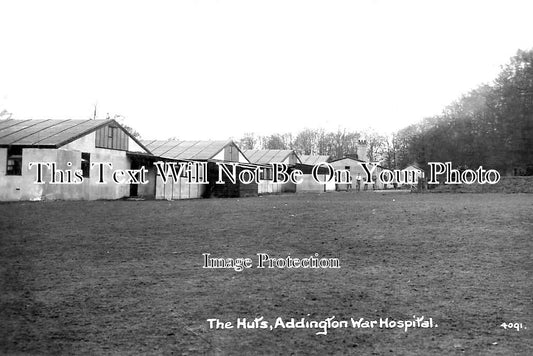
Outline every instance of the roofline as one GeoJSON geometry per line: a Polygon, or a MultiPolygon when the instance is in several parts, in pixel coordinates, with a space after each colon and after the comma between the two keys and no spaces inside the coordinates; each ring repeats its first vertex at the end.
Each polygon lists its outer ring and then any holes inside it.
{"type": "Polygon", "coordinates": [[[175,162],[189,162],[189,160],[176,159],[158,156],[151,153],[146,153],[130,151],[127,151],[126,154],[128,156],[139,156],[144,157],[151,158],[155,161],[161,161],[168,162],[166,161],[175,162]]]}
{"type": "MultiPolygon", "coordinates": [[[[59,144],[38,144],[38,142],[42,141],[52,136],[48,136],[39,140],[34,144],[17,144],[16,142],[9,144],[1,144],[0,147],[4,147],[19,146],[23,147],[48,148],[58,148],[75,140],[101,127],[102,125],[97,126],[99,127],[89,129],[85,131],[81,134],[74,136],[74,138],[70,138],[59,144]]],[[[59,132],[62,132],[70,129],[92,120],[88,119],[78,124],[69,127],[59,132]]],[[[27,127],[21,129],[1,137],[6,137],[14,133],[19,132],[23,130],[27,127]]],[[[33,120],[30,119],[26,120],[13,120],[21,123],[31,121],[33,120]]],[[[64,120],[57,120],[61,123],[70,121],[68,118],[64,120]]],[[[44,120],[36,120],[42,122],[51,121],[49,118],[44,120]]],[[[34,127],[40,123],[38,122],[28,127],[34,127]]],[[[49,128],[53,126],[56,126],[60,123],[47,127],[45,129],[49,128]]],[[[31,134],[23,137],[22,138],[26,137],[31,136],[31,134]]],[[[12,125],[8,127],[16,126],[12,125]]],[[[21,139],[17,139],[18,142],[21,139]]]]}
{"type": "MultiPolygon", "coordinates": [[[[161,147],[165,144],[169,142],[174,142],[177,144],[175,145],[158,156],[162,158],[168,158],[164,154],[179,146],[184,142],[194,142],[194,146],[195,145],[201,142],[210,142],[208,143],[223,142],[223,147],[208,158],[196,159],[188,158],[186,159],[182,158],[178,159],[172,158],[167,159],[173,159],[181,161],[219,161],[213,158],[221,152],[230,144],[237,148],[238,152],[246,159],[247,163],[252,163],[239,147],[233,140],[198,140],[190,141],[174,140],[170,139],[166,140],[157,140],[147,139],[143,141],[149,142],[149,144],[153,143],[157,141],[163,142],[163,144],[157,146],[157,148],[161,147]]],[[[180,154],[185,151],[186,151],[191,147],[187,147],[186,149],[179,151],[180,154]]],[[[209,147],[205,147],[201,150],[197,154],[208,148],[209,147]]],[[[233,162],[232,160],[228,162],[233,162]]]]}
{"type": "Polygon", "coordinates": [[[136,143],[141,147],[146,150],[149,154],[152,154],[152,152],[146,147],[126,129],[119,123],[115,120],[114,119],[110,119],[110,121],[112,121],[117,125],[136,143]]]}
{"type": "MultiPolygon", "coordinates": [[[[172,146],[159,154],[161,157],[165,157],[164,155],[167,153],[180,146],[181,141],[177,140],[167,139],[169,140],[162,141],[164,142],[153,149],[158,149],[164,146],[168,143],[172,143],[172,146]]],[[[182,149],[178,152],[181,153],[183,152],[187,149],[182,149]]],[[[152,141],[152,143],[158,141],[156,140],[154,141],[152,141]]],[[[195,142],[194,146],[196,144],[195,142]]]]}
{"type": "Polygon", "coordinates": [[[148,139],[144,139],[146,140],[142,140],[147,142],[147,145],[149,145],[157,141],[165,142],[162,144],[157,146],[156,148],[158,148],[162,146],[166,142],[171,141],[169,140],[162,140],[148,139]]]}
{"type": "Polygon", "coordinates": [[[342,156],[344,157],[332,160],[329,162],[327,163],[331,163],[345,159],[349,159],[360,162],[367,163],[371,163],[369,162],[351,157],[347,156],[342,156]]]}
{"type": "Polygon", "coordinates": [[[298,163],[294,164],[297,166],[303,166],[314,167],[318,165],[318,163],[316,164],[299,163],[298,163]]]}
{"type": "Polygon", "coordinates": [[[241,153],[245,159],[246,159],[247,163],[252,164],[252,163],[248,158],[242,151],[239,147],[232,139],[226,141],[223,148],[222,148],[210,157],[209,160],[211,160],[222,151],[223,151],[225,147],[227,147],[228,144],[232,144],[234,146],[238,149],[239,153],[241,153]]]}
{"type": "Polygon", "coordinates": [[[295,150],[292,150],[292,151],[295,155],[300,164],[302,164],[302,162],[299,156],[295,150]]]}
{"type": "MultiPolygon", "coordinates": [[[[285,160],[292,152],[296,157],[298,162],[295,163],[298,164],[303,164],[300,158],[295,150],[289,149],[259,149],[257,150],[251,149],[246,151],[290,151],[283,157],[282,161],[285,160]]],[[[276,162],[270,162],[266,164],[274,163],[278,163],[276,162]]],[[[265,153],[261,158],[265,155],[266,155],[267,152],[265,152],[265,153]]],[[[248,160],[251,164],[252,162],[248,160]]],[[[246,156],[245,157],[248,159],[246,156]]],[[[258,163],[253,163],[256,164],[258,163]]]]}
{"type": "MultiPolygon", "coordinates": [[[[225,149],[225,148],[229,143],[229,141],[222,141],[224,142],[224,146],[218,151],[207,159],[208,160],[213,160],[214,155],[215,156],[225,149]]],[[[207,146],[198,151],[197,155],[201,153],[201,152],[205,150],[210,146],[207,146]]],[[[196,141],[195,145],[203,141],[199,140],[197,141],[196,141]]],[[[213,141],[211,142],[215,142],[217,141],[213,141]]],[[[186,150],[190,148],[190,147],[186,149],[186,150]]]]}
{"type": "Polygon", "coordinates": [[[362,163],[375,164],[376,167],[384,169],[388,169],[387,168],[382,166],[383,165],[372,163],[374,162],[366,161],[362,160],[353,158],[354,157],[345,156],[344,157],[327,162],[328,163],[332,163],[345,159],[349,159],[362,163]]]}
{"type": "Polygon", "coordinates": [[[9,119],[5,120],[1,120],[5,122],[12,121],[14,121],[15,122],[11,125],[3,127],[2,130],[19,124],[23,122],[31,121],[31,119],[9,119]]]}
{"type": "Polygon", "coordinates": [[[244,153],[236,143],[232,140],[230,140],[242,155],[246,160],[248,162],[246,163],[253,164],[244,153]]]}
{"type": "Polygon", "coordinates": [[[260,162],[258,161],[268,153],[266,152],[270,150],[256,150],[250,149],[245,151],[258,151],[256,152],[263,151],[267,151],[258,158],[253,162],[255,163],[260,162]]]}
{"type": "MultiPolygon", "coordinates": [[[[103,121],[98,125],[88,129],[61,142],[57,144],[17,144],[16,142],[11,144],[0,144],[0,147],[7,147],[18,146],[26,148],[59,148],[74,141],[103,127],[112,123],[120,128],[132,139],[149,154],[152,154],[150,150],[148,149],[136,138],[126,129],[114,119],[106,119],[104,120],[96,120],[99,121],[103,121]]],[[[69,127],[59,132],[62,132],[83,124],[94,120],[87,119],[76,125],[69,127]]],[[[31,119],[21,120],[17,120],[13,119],[13,121],[23,122],[31,121],[31,119]]],[[[64,120],[59,121],[66,122],[71,121],[68,119],[64,120]]],[[[47,138],[44,138],[36,142],[45,140],[47,138]]],[[[51,121],[50,119],[42,120],[43,121],[51,121]]],[[[37,125],[37,123],[31,126],[37,125]]],[[[15,125],[11,125],[10,127],[15,125]]]]}
{"type": "Polygon", "coordinates": [[[414,162],[407,165],[408,166],[413,166],[419,168],[421,168],[421,166],[418,162],[414,162]]]}
{"type": "Polygon", "coordinates": [[[313,163],[306,163],[302,162],[301,164],[308,165],[315,165],[323,163],[330,163],[330,161],[328,160],[318,160],[313,163]]]}
{"type": "MultiPolygon", "coordinates": [[[[103,127],[112,123],[119,127],[132,139],[141,147],[145,150],[150,154],[152,154],[150,150],[149,150],[126,129],[121,125],[114,119],[106,119],[101,121],[103,122],[95,127],[86,130],[81,133],[70,138],[56,145],[52,145],[52,147],[57,148],[61,147],[78,139],[103,127]]],[[[88,121],[93,121],[89,119],[88,121]]],[[[30,147],[35,147],[34,145],[30,147]]]]}
{"type": "Polygon", "coordinates": [[[16,146],[18,147],[27,148],[58,148],[54,145],[49,144],[47,145],[42,145],[24,144],[0,144],[0,148],[8,148],[16,146]]]}
{"type": "Polygon", "coordinates": [[[303,156],[310,157],[327,157],[329,159],[332,157],[329,155],[315,155],[311,154],[307,155],[306,154],[302,154],[302,155],[299,156],[305,157],[303,156]]]}
{"type": "Polygon", "coordinates": [[[410,164],[408,165],[404,168],[402,169],[404,170],[410,167],[415,167],[413,168],[417,169],[421,171],[423,171],[425,170],[416,164],[410,164]]]}
{"type": "MultiPolygon", "coordinates": [[[[39,123],[34,123],[33,125],[25,127],[20,128],[15,130],[16,131],[8,132],[7,134],[3,134],[3,136],[0,131],[0,139],[3,138],[4,138],[17,133],[29,127],[31,128],[32,127],[38,124],[39,123]]],[[[19,123],[14,123],[16,124],[10,125],[8,126],[2,129],[2,130],[9,129],[9,128],[17,125],[19,123]]],[[[46,121],[50,121],[49,118],[48,120],[44,120],[46,121]]],[[[32,121],[30,120],[24,120],[27,121],[32,121]]],[[[19,122],[22,123],[22,122],[23,121],[19,122]]]]}

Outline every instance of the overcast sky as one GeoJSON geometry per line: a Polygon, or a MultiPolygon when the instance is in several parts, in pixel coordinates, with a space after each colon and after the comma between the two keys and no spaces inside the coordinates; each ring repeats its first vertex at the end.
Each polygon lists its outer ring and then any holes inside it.
{"type": "Polygon", "coordinates": [[[247,131],[262,135],[298,131],[304,128],[359,130],[370,126],[382,132],[389,132],[441,112],[445,106],[482,83],[490,83],[517,49],[533,49],[533,1],[340,1],[334,0],[312,1],[271,0],[217,1],[20,1],[0,1],[0,111],[6,109],[19,119],[30,118],[78,119],[91,118],[96,103],[98,118],[119,114],[145,138],[214,139],[240,138],[247,131]]]}

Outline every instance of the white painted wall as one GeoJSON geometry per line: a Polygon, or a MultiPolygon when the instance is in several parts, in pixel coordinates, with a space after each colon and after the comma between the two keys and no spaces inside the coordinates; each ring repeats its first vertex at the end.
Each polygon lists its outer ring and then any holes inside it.
{"type": "Polygon", "coordinates": [[[97,169],[96,167],[91,170],[89,178],[85,178],[81,184],[50,184],[50,170],[44,166],[43,173],[45,184],[37,184],[37,170],[35,166],[30,170],[29,162],[56,162],[56,168],[64,171],[69,170],[73,173],[76,169],[81,169],[81,152],[90,153],[91,162],[98,162],[111,163],[113,170],[120,169],[130,169],[131,163],[125,151],[95,148],[95,133],[93,132],[57,149],[31,148],[24,148],[22,160],[22,176],[5,176],[7,153],[7,148],[0,148],[0,201],[27,200],[73,200],[118,199],[129,196],[130,184],[117,184],[112,181],[110,168],[104,169],[106,184],[98,184],[97,169]]]}

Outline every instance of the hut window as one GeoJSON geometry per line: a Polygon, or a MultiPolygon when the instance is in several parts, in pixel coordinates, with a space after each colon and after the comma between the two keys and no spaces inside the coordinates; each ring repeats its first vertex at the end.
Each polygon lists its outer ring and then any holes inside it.
{"type": "Polygon", "coordinates": [[[90,153],[81,152],[81,166],[82,174],[84,178],[89,178],[90,176],[90,153]]]}
{"type": "Polygon", "coordinates": [[[22,175],[22,147],[9,147],[7,151],[7,160],[6,175],[22,175]]]}
{"type": "Polygon", "coordinates": [[[110,148],[114,148],[115,142],[117,140],[115,140],[117,129],[117,127],[109,126],[108,129],[108,147],[110,148]]]}
{"type": "Polygon", "coordinates": [[[260,179],[263,180],[271,180],[273,179],[272,174],[273,176],[273,172],[271,168],[269,167],[265,167],[260,169],[260,179]]]}

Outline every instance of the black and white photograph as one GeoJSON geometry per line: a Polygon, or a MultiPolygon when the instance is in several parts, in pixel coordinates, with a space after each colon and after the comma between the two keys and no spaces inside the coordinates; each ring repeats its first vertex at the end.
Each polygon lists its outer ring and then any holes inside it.
{"type": "Polygon", "coordinates": [[[0,0],[0,355],[533,355],[533,2],[525,0],[356,0],[182,0],[130,1],[0,0]]]}

